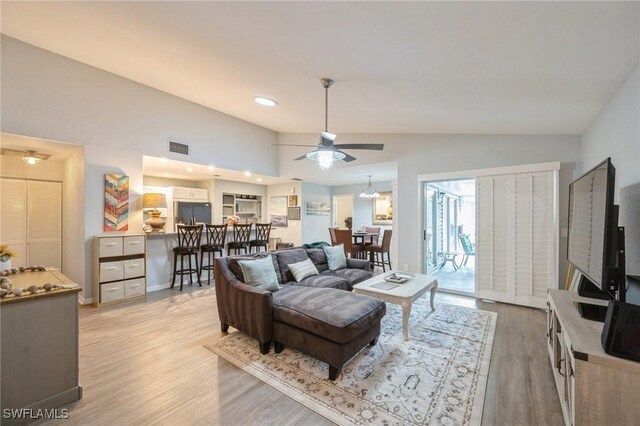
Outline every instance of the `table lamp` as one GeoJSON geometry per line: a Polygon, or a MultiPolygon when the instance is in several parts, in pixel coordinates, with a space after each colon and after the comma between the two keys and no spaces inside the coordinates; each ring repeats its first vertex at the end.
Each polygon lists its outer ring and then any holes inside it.
{"type": "Polygon", "coordinates": [[[165,220],[160,217],[161,214],[158,208],[167,208],[166,198],[164,194],[158,193],[145,193],[143,196],[143,209],[154,209],[150,212],[151,216],[145,223],[152,227],[152,232],[164,232],[165,220]]]}

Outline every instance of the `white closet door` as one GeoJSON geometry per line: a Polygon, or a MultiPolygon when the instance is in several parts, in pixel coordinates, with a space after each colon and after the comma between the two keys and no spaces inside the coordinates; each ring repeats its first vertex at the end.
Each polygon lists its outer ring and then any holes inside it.
{"type": "Polygon", "coordinates": [[[26,208],[27,202],[26,198],[27,186],[26,180],[2,178],[0,181],[0,240],[3,244],[7,244],[17,255],[11,259],[12,267],[27,266],[28,261],[27,254],[27,233],[26,208]]]}
{"type": "Polygon", "coordinates": [[[554,284],[555,274],[554,245],[556,230],[554,225],[555,193],[554,171],[547,172],[514,174],[480,177],[476,179],[476,278],[477,296],[498,301],[536,307],[545,307],[546,290],[554,284]]]}
{"type": "Polygon", "coordinates": [[[62,229],[61,182],[28,181],[27,186],[27,225],[28,257],[30,265],[43,265],[49,267],[61,268],[61,237],[62,229]]]}

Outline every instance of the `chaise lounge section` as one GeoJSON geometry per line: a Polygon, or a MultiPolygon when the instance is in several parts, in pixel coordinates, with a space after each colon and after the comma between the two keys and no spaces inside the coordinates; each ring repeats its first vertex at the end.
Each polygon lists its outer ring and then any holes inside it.
{"type": "Polygon", "coordinates": [[[387,309],[383,301],[349,292],[354,285],[371,277],[370,263],[365,260],[347,259],[347,267],[333,271],[329,270],[326,255],[322,249],[294,248],[250,255],[215,259],[215,274],[216,296],[222,331],[226,332],[231,326],[257,339],[263,354],[268,354],[272,340],[277,354],[287,345],[329,364],[329,379],[335,380],[344,364],[367,344],[375,344],[380,333],[380,322],[387,309]],[[273,292],[245,284],[243,273],[237,261],[263,257],[271,255],[278,282],[282,285],[279,290],[273,292]],[[320,274],[296,282],[287,265],[311,259],[320,274]]]}

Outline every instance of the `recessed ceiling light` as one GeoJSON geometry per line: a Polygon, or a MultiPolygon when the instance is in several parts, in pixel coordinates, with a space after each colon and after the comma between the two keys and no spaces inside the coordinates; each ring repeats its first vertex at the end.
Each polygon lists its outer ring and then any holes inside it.
{"type": "Polygon", "coordinates": [[[262,178],[257,178],[256,181],[258,182],[262,182],[262,178]]]}
{"type": "Polygon", "coordinates": [[[208,171],[212,171],[216,168],[214,166],[208,166],[208,171]]]}
{"type": "Polygon", "coordinates": [[[261,105],[266,106],[272,107],[277,105],[278,103],[274,100],[269,98],[256,96],[254,99],[255,102],[261,105]]]}
{"type": "Polygon", "coordinates": [[[191,168],[187,168],[186,171],[190,173],[194,172],[193,171],[193,169],[191,168]]]}
{"type": "Polygon", "coordinates": [[[245,171],[244,174],[244,176],[249,177],[251,176],[251,172],[249,171],[245,171]]]}

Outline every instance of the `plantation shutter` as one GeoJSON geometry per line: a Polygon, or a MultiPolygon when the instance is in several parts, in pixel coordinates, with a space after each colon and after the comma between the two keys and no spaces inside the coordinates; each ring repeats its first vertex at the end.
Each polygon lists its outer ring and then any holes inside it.
{"type": "Polygon", "coordinates": [[[555,282],[555,263],[554,238],[557,232],[554,225],[555,197],[554,171],[544,172],[515,174],[481,177],[476,180],[477,212],[476,267],[477,293],[479,297],[488,298],[493,300],[541,308],[545,306],[547,290],[555,282]]]}

